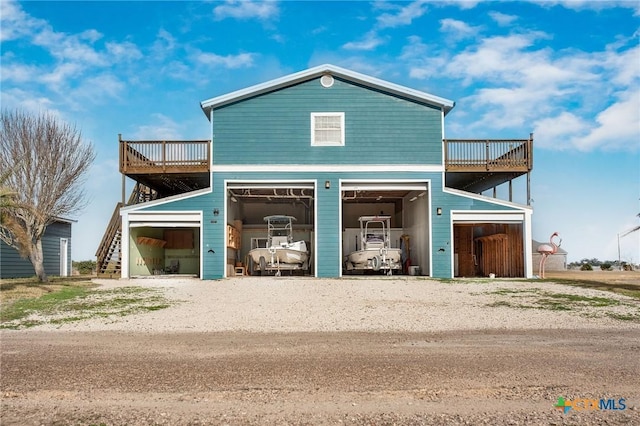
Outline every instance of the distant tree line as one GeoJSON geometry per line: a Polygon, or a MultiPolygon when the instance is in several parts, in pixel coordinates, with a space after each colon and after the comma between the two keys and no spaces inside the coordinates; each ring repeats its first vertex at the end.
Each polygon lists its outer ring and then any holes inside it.
{"type": "Polygon", "coordinates": [[[607,270],[611,270],[615,267],[625,270],[635,269],[637,266],[624,261],[619,263],[618,260],[608,260],[602,261],[596,258],[584,258],[579,261],[572,262],[567,265],[569,269],[591,270],[596,269],[607,270]]]}

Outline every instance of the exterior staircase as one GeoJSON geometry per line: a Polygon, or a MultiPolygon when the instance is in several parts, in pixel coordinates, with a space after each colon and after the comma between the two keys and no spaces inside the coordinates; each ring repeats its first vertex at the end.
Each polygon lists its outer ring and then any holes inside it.
{"type": "MultiPolygon", "coordinates": [[[[120,215],[120,209],[126,205],[119,201],[116,206],[109,222],[107,228],[96,253],[96,269],[98,277],[120,277],[122,253],[121,247],[122,239],[122,223],[120,215]]],[[[129,199],[127,205],[131,205],[153,200],[157,198],[157,192],[150,188],[137,182],[129,199]]]]}

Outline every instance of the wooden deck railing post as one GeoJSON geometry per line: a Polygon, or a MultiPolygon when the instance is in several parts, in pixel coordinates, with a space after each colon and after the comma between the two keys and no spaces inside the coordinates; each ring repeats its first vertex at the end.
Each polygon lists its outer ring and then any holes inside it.
{"type": "Polygon", "coordinates": [[[489,142],[487,139],[485,142],[485,160],[486,170],[488,171],[490,168],[489,159],[490,153],[489,142]]]}
{"type": "Polygon", "coordinates": [[[162,164],[163,172],[166,172],[166,141],[163,140],[162,143],[162,164]]]}
{"type": "Polygon", "coordinates": [[[444,140],[444,155],[445,167],[448,166],[449,158],[449,145],[448,141],[444,140]]]}

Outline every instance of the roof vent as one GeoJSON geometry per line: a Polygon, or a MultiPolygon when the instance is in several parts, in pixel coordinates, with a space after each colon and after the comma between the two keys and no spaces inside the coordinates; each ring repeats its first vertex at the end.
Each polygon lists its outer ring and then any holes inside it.
{"type": "Polygon", "coordinates": [[[321,78],[320,81],[322,86],[326,88],[331,87],[334,83],[334,79],[332,75],[328,74],[324,74],[321,78]]]}

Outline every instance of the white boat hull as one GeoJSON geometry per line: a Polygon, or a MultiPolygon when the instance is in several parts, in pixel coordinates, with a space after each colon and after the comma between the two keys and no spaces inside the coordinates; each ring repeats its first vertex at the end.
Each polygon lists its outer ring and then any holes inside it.
{"type": "Polygon", "coordinates": [[[401,250],[392,248],[384,250],[385,249],[373,249],[356,251],[349,254],[347,258],[347,270],[362,270],[367,269],[376,270],[396,270],[401,269],[401,250]]]}
{"type": "Polygon", "coordinates": [[[261,267],[265,266],[268,269],[300,269],[308,266],[309,253],[306,249],[306,245],[304,241],[299,241],[279,247],[261,248],[252,249],[248,254],[255,265],[261,267]]]}
{"type": "Polygon", "coordinates": [[[258,265],[262,256],[269,265],[269,263],[302,264],[308,260],[308,253],[290,249],[277,248],[273,251],[267,248],[258,248],[250,251],[249,255],[256,264],[258,265]]]}

